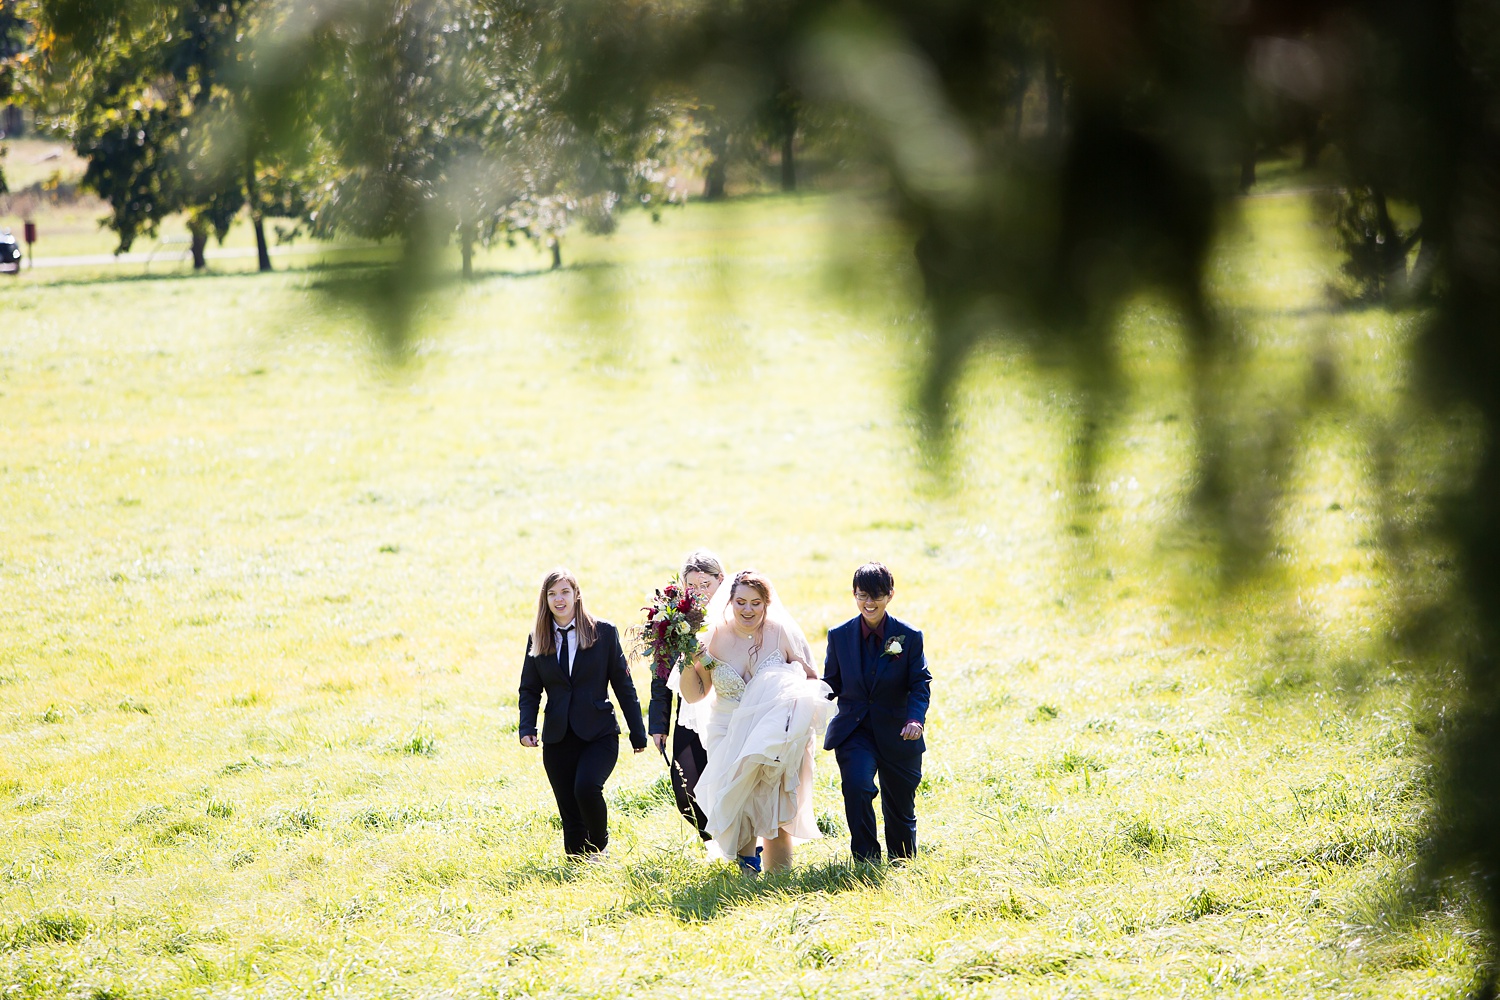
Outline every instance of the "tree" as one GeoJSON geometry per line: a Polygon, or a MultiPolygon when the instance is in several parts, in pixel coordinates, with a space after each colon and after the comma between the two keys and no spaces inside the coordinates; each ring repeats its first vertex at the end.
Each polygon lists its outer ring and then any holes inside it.
{"type": "Polygon", "coordinates": [[[240,38],[268,13],[269,5],[258,0],[159,0],[113,5],[50,0],[34,0],[29,7],[39,31],[34,73],[43,106],[54,109],[53,126],[69,135],[76,151],[88,161],[83,183],[111,204],[107,223],[119,237],[119,252],[127,251],[140,235],[154,235],[163,218],[187,212],[195,267],[205,267],[204,250],[210,233],[222,242],[238,212],[246,208],[255,231],[260,270],[272,268],[263,220],[270,212],[297,214],[302,199],[284,189],[288,171],[278,165],[268,169],[278,177],[281,199],[268,202],[261,187],[268,137],[249,106],[245,89],[256,75],[240,38]]]}
{"type": "Polygon", "coordinates": [[[575,221],[606,231],[622,198],[661,205],[681,197],[669,185],[661,160],[683,127],[684,115],[660,102],[627,124],[604,115],[584,130],[555,107],[562,64],[551,57],[556,17],[518,4],[479,4],[462,0],[379,0],[266,32],[257,43],[271,60],[287,61],[286,51],[305,53],[318,70],[299,85],[331,154],[321,195],[310,207],[316,232],[402,241],[406,273],[421,276],[437,248],[452,237],[460,243],[465,277],[471,276],[474,247],[498,239],[525,238],[551,250],[555,267],[560,265],[560,239],[575,221]]]}

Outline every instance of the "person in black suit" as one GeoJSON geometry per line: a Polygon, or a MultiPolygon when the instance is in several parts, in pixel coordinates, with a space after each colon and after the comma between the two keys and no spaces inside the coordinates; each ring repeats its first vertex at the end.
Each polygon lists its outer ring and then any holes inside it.
{"type": "Polygon", "coordinates": [[[587,613],[576,578],[564,568],[548,573],[541,587],[537,617],[522,666],[518,701],[520,743],[528,748],[538,746],[537,718],[544,690],[547,697],[540,738],[544,767],[555,796],[562,823],[565,852],[572,857],[599,858],[608,846],[607,807],[602,790],[617,761],[621,731],[605,685],[612,686],[625,717],[634,751],[639,754],[647,743],[640,706],[616,627],[587,613]]]}
{"type": "MultiPolygon", "coordinates": [[[[707,755],[698,733],[680,723],[681,699],[676,699],[666,679],[653,675],[648,713],[648,730],[659,752],[665,753],[670,721],[671,735],[670,778],[678,811],[694,826],[703,842],[712,839],[706,830],[706,817],[693,795],[699,777],[707,765],[707,755]]],[[[724,581],[723,565],[713,553],[699,549],[685,559],[681,577],[689,591],[710,601],[724,581]]]]}
{"type": "Polygon", "coordinates": [[[853,574],[853,594],[860,615],[828,631],[824,678],[837,701],[837,714],[828,727],[824,748],[834,750],[840,770],[852,852],[857,861],[877,863],[882,859],[872,800],[880,794],[888,854],[892,862],[912,857],[916,850],[915,794],[919,783],[931,678],[925,661],[922,632],[891,617],[886,610],[895,590],[892,572],[881,563],[866,563],[853,574]]]}

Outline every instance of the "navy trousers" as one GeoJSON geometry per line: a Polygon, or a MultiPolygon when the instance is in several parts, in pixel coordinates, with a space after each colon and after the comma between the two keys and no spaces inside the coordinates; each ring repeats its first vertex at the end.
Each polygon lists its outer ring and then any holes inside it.
{"type": "Polygon", "coordinates": [[[865,725],[861,725],[834,750],[841,773],[845,812],[850,829],[852,854],[857,861],[880,862],[881,853],[873,804],[876,795],[880,795],[888,856],[893,860],[914,856],[916,848],[915,794],[921,778],[921,754],[893,760],[880,755],[873,736],[865,725]]]}

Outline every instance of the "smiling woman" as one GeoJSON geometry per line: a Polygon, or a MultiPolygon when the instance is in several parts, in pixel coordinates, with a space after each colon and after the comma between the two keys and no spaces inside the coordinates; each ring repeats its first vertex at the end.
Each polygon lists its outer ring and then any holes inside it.
{"type": "Polygon", "coordinates": [[[573,573],[559,567],[548,574],[542,583],[535,627],[522,665],[518,703],[520,744],[533,748],[538,746],[537,717],[544,691],[547,697],[540,740],[544,767],[558,805],[566,854],[594,860],[604,855],[608,844],[607,808],[602,789],[617,763],[620,727],[605,686],[613,687],[625,717],[634,750],[639,754],[646,745],[642,714],[617,631],[612,624],[593,618],[583,606],[581,590],[573,573]]]}
{"type": "Polygon", "coordinates": [[[684,673],[683,697],[693,703],[714,695],[703,733],[708,761],[695,790],[708,833],[726,852],[732,848],[743,872],[761,871],[757,839],[763,840],[766,860],[773,870],[790,868],[792,843],[819,837],[812,804],[814,733],[822,730],[830,711],[828,686],[815,678],[809,647],[800,628],[780,604],[769,581],[751,569],[739,572],[728,587],[728,602],[715,602],[709,613],[710,632],[705,651],[684,673]]]}

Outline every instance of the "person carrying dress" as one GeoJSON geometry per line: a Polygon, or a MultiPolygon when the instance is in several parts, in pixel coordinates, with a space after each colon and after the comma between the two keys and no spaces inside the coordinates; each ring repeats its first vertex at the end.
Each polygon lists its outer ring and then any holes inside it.
{"type": "Polygon", "coordinates": [[[793,842],[818,838],[812,798],[814,733],[821,731],[830,712],[830,688],[815,676],[809,647],[799,627],[777,599],[770,582],[752,570],[744,570],[720,591],[728,600],[714,602],[708,613],[709,631],[704,650],[677,675],[683,698],[696,709],[682,712],[681,721],[699,728],[707,753],[707,763],[695,790],[711,839],[725,854],[734,853],[743,872],[761,871],[757,839],[764,841],[765,862],[775,871],[791,867],[793,842]]]}
{"type": "MultiPolygon", "coordinates": [[[[707,763],[706,751],[696,730],[682,724],[680,717],[682,703],[666,679],[653,675],[648,713],[648,732],[659,752],[665,754],[669,727],[671,731],[670,778],[678,811],[693,826],[703,841],[712,840],[706,829],[706,818],[694,796],[698,780],[707,763]]],[[[714,553],[699,549],[685,558],[681,578],[689,591],[711,602],[725,580],[722,565],[714,553]]]]}
{"type": "Polygon", "coordinates": [[[914,799],[921,775],[925,720],[929,702],[931,677],[924,657],[922,633],[886,613],[895,589],[893,574],[883,564],[872,562],[860,567],[853,576],[853,594],[859,615],[828,632],[824,679],[837,700],[838,712],[826,731],[825,749],[834,750],[840,771],[852,852],[856,861],[878,863],[882,857],[872,801],[880,794],[888,855],[893,862],[914,856],[917,844],[914,799]]]}
{"type": "Polygon", "coordinates": [[[537,717],[544,692],[546,700],[540,735],[543,765],[554,794],[562,824],[565,853],[571,857],[594,860],[603,856],[608,846],[607,807],[602,790],[617,761],[621,729],[606,689],[611,686],[625,718],[634,752],[641,752],[647,743],[640,706],[616,627],[588,613],[575,577],[561,567],[549,573],[542,583],[534,629],[528,639],[519,685],[519,740],[524,747],[538,747],[537,717]]]}

